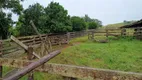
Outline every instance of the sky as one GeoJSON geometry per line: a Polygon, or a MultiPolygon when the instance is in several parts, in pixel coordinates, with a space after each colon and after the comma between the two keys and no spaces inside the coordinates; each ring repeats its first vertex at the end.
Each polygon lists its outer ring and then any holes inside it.
{"type": "MultiPolygon", "coordinates": [[[[116,23],[123,22],[125,20],[138,20],[142,19],[142,9],[141,11],[142,5],[142,0],[24,0],[26,1],[22,2],[24,9],[28,8],[28,6],[34,4],[38,2],[39,3],[45,7],[52,1],[57,2],[59,2],[67,11],[68,9],[68,14],[72,16],[79,16],[81,17],[85,15],[86,14],[87,14],[92,18],[101,20],[103,23],[103,25],[111,24],[116,23]]],[[[17,15],[14,15],[13,18],[13,20],[17,20],[17,15]]]]}

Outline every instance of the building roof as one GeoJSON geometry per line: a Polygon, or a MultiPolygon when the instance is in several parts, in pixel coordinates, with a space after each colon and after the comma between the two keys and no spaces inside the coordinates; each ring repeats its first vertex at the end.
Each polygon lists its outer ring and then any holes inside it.
{"type": "Polygon", "coordinates": [[[133,28],[142,27],[142,19],[138,21],[131,24],[120,27],[121,28],[133,28]]]}

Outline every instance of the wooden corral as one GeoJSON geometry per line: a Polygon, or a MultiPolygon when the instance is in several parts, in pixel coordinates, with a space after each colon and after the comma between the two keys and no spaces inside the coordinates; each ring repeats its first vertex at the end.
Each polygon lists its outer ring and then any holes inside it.
{"type": "MultiPolygon", "coordinates": [[[[83,32],[71,32],[60,34],[42,34],[41,36],[44,42],[45,40],[46,42],[52,44],[49,46],[48,44],[46,45],[47,47],[59,45],[66,44],[68,44],[71,39],[78,37],[83,36],[87,34],[86,31],[81,31],[83,32]]],[[[3,52],[3,54],[0,54],[4,56],[5,56],[9,54],[13,54],[18,53],[20,54],[17,54],[17,57],[23,55],[21,54],[20,53],[24,53],[25,51],[25,50],[14,42],[11,40],[10,39],[1,41],[2,42],[2,46],[4,47],[0,48],[0,52],[3,52]]],[[[42,40],[41,41],[40,36],[36,35],[32,35],[34,36],[26,36],[22,37],[18,37],[16,38],[24,44],[24,45],[29,46],[30,46],[36,49],[40,47],[38,46],[41,46],[42,40]]],[[[16,56],[13,55],[12,57],[12,55],[7,57],[11,57],[16,58],[16,56]]],[[[50,48],[49,52],[52,51],[50,48]]]]}
{"type": "Polygon", "coordinates": [[[106,36],[107,39],[109,36],[113,36],[118,38],[120,36],[126,36],[127,34],[126,29],[115,29],[111,28],[113,29],[100,29],[88,30],[88,39],[91,40],[95,40],[95,36],[106,36]]]}
{"type": "MultiPolygon", "coordinates": [[[[9,71],[11,72],[7,74],[6,77],[3,77],[4,80],[15,80],[19,79],[23,76],[27,74],[28,74],[28,78],[29,80],[33,80],[34,79],[33,76],[34,75],[33,71],[46,72],[44,73],[56,74],[64,77],[64,80],[75,80],[79,79],[88,80],[142,80],[142,74],[138,73],[128,72],[118,71],[112,70],[100,69],[85,67],[75,66],[71,65],[57,64],[44,64],[48,61],[52,58],[53,58],[61,52],[59,51],[50,52],[49,54],[45,54],[42,56],[35,52],[34,51],[33,47],[46,41],[52,42],[50,43],[53,45],[61,45],[69,42],[70,39],[86,35],[86,31],[83,32],[62,34],[48,34],[50,35],[45,34],[40,36],[32,36],[15,38],[13,35],[11,38],[12,41],[7,40],[5,44],[5,41],[2,41],[2,43],[0,43],[0,49],[2,56],[5,55],[5,51],[4,50],[8,51],[16,48],[17,46],[21,52],[21,50],[23,50],[27,52],[27,60],[23,60],[8,58],[3,58],[5,57],[0,58],[0,72],[1,70],[0,76],[2,79],[2,66],[5,66],[14,68],[18,69],[16,68],[20,69],[16,71],[15,70],[9,71]],[[5,47],[3,49],[3,45],[8,45],[8,47],[11,46],[16,45],[16,47],[14,48],[9,48],[5,47]],[[43,40],[41,40],[41,37],[42,37],[43,40]],[[8,74],[13,73],[10,75],[8,74]],[[11,43],[8,43],[9,42],[11,43]],[[35,59],[36,58],[38,59],[35,59]]],[[[98,32],[101,37],[100,33],[107,37],[110,36],[116,36],[114,37],[122,36],[126,36],[127,34],[126,30],[124,29],[101,29],[99,30],[92,30],[88,31],[88,38],[91,39],[95,39],[94,37],[98,32]]],[[[9,52],[10,55],[13,52],[9,52]]]]}
{"type": "MultiPolygon", "coordinates": [[[[17,44],[17,47],[21,47],[23,49],[27,52],[27,60],[30,60],[28,61],[35,59],[36,58],[40,59],[38,61],[34,62],[29,65],[27,64],[26,66],[28,67],[26,68],[23,70],[22,69],[19,73],[13,73],[16,71],[20,71],[18,70],[17,69],[17,68],[11,71],[7,74],[4,76],[7,76],[3,78],[7,78],[3,80],[17,80],[21,77],[28,73],[29,74],[28,78],[30,79],[28,80],[33,80],[33,73],[31,71],[37,67],[40,66],[54,57],[60,53],[60,51],[49,52],[51,53],[47,54],[42,55],[45,57],[41,58],[40,55],[34,52],[32,47],[26,45],[22,42],[13,36],[11,36],[11,40],[14,41],[13,43],[17,44]],[[12,75],[11,77],[10,75],[12,72],[12,75]],[[13,74],[14,74],[15,74],[14,76],[13,74]],[[18,74],[17,76],[16,74],[18,74]]],[[[4,60],[4,56],[2,56],[6,54],[2,52],[4,51],[2,50],[6,50],[1,46],[3,46],[2,41],[0,41],[0,47],[1,55],[0,56],[3,57],[2,60],[3,58],[4,60]]],[[[3,72],[2,74],[3,71],[2,69],[3,67],[3,63],[0,63],[0,78],[4,77],[2,76],[3,72]]],[[[12,44],[7,44],[10,45],[14,45],[12,44]]],[[[40,42],[43,43],[43,42],[44,41],[40,42]]],[[[12,57],[11,58],[12,60],[12,57]]]]}
{"type": "MultiPolygon", "coordinates": [[[[70,32],[72,33],[58,34],[44,34],[42,35],[40,34],[32,36],[20,37],[17,38],[13,36],[11,36],[11,39],[7,40],[0,41],[0,56],[3,58],[5,58],[5,55],[9,54],[13,55],[11,54],[16,53],[16,57],[15,55],[11,56],[8,56],[9,59],[16,58],[20,57],[23,54],[19,55],[21,53],[26,53],[24,52],[28,53],[27,58],[29,60],[33,60],[35,57],[40,59],[40,58],[45,56],[45,55],[49,55],[47,54],[45,54],[45,52],[44,50],[46,50],[48,51],[46,52],[48,52],[50,56],[51,58],[52,56],[50,55],[51,51],[49,53],[48,50],[50,48],[47,48],[45,47],[50,45],[46,44],[48,45],[44,44],[50,42],[51,44],[51,46],[56,45],[68,44],[70,39],[82,36],[86,35],[85,34],[84,32],[70,32]],[[37,53],[33,51],[35,49],[32,49],[38,46],[42,46],[41,49],[42,49],[41,51],[38,55],[37,53]],[[42,56],[40,55],[42,51],[42,53],[44,53],[42,56]],[[40,45],[42,44],[46,45],[44,46],[40,45]],[[43,50],[44,47],[46,49],[43,50]],[[18,54],[19,56],[17,56],[18,54]]],[[[16,70],[17,71],[19,70],[15,69],[11,71],[7,74],[6,74],[4,78],[10,77],[9,76],[11,73],[13,74],[16,70]]],[[[30,72],[29,75],[28,79],[29,77],[29,79],[33,79],[33,72],[30,72]]],[[[2,79],[2,66],[3,66],[1,62],[0,69],[0,73],[2,79]]],[[[38,31],[37,32],[38,34],[38,31]]]]}

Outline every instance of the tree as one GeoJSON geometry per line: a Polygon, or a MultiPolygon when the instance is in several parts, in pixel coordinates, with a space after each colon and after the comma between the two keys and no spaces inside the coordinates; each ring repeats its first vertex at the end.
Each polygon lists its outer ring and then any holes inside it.
{"type": "Polygon", "coordinates": [[[36,26],[37,28],[40,32],[41,33],[47,33],[48,32],[48,28],[45,28],[45,23],[47,19],[47,18],[44,11],[44,7],[42,6],[38,3],[37,3],[33,5],[31,5],[25,10],[24,10],[22,15],[20,15],[19,20],[19,22],[18,20],[16,27],[17,25],[16,29],[19,31],[20,35],[20,36],[24,36],[31,35],[35,34],[35,32],[31,26],[30,27],[31,23],[30,25],[30,20],[32,20],[36,26]]]}
{"type": "Polygon", "coordinates": [[[8,35],[8,30],[10,26],[10,25],[12,22],[11,18],[11,14],[7,14],[7,16],[4,12],[0,12],[0,35],[2,39],[6,39],[8,35]]]}
{"type": "Polygon", "coordinates": [[[97,25],[97,27],[102,27],[102,22],[100,20],[96,19],[94,19],[94,21],[97,25]]]}
{"type": "Polygon", "coordinates": [[[84,22],[92,22],[92,20],[86,13],[85,16],[82,18],[86,21],[84,22]]]}
{"type": "MultiPolygon", "coordinates": [[[[102,22],[100,20],[91,18],[86,14],[83,18],[85,21],[87,25],[91,22],[95,22],[97,25],[97,27],[102,27],[102,22]]],[[[88,27],[89,27],[89,26],[88,25],[88,27]]]]}
{"type": "Polygon", "coordinates": [[[52,2],[45,8],[45,12],[48,17],[48,20],[46,22],[46,27],[49,28],[50,32],[53,33],[62,33],[67,32],[72,30],[71,24],[70,17],[68,14],[67,10],[63,9],[65,8],[58,3],[56,2],[52,2]]]}
{"type": "Polygon", "coordinates": [[[8,30],[12,25],[13,23],[12,18],[11,20],[12,13],[6,13],[2,10],[7,10],[7,9],[16,14],[21,14],[21,12],[23,9],[22,4],[21,6],[20,1],[24,1],[22,0],[0,0],[0,36],[2,39],[6,39],[9,33],[8,30]]]}
{"type": "Polygon", "coordinates": [[[71,18],[72,25],[73,29],[73,31],[79,31],[87,29],[86,28],[86,23],[85,22],[82,18],[75,16],[71,18]]]}
{"type": "Polygon", "coordinates": [[[89,22],[88,25],[88,29],[96,29],[98,27],[96,22],[89,22]]]}

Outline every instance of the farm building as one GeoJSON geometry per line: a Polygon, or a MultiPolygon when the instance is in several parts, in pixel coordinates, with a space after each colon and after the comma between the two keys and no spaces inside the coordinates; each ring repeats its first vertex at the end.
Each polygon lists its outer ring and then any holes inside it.
{"type": "Polygon", "coordinates": [[[142,40],[142,19],[129,25],[122,26],[121,28],[133,28],[135,32],[134,33],[134,37],[135,37],[140,40],[142,40]]]}

